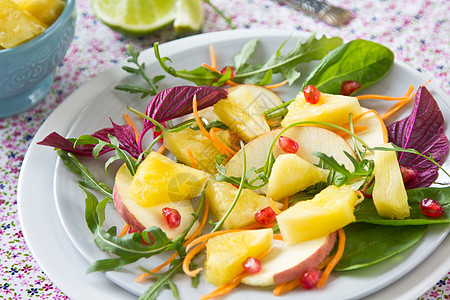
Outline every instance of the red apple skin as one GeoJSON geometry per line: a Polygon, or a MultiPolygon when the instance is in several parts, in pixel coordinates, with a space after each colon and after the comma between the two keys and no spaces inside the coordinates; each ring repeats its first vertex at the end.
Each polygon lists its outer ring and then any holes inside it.
{"type": "Polygon", "coordinates": [[[306,259],[302,261],[297,265],[274,275],[273,278],[275,285],[285,282],[293,280],[300,277],[307,271],[312,268],[316,267],[329,255],[333,248],[335,244],[336,240],[336,232],[334,232],[328,235],[327,242],[320,247],[317,251],[306,259]]]}
{"type": "Polygon", "coordinates": [[[124,221],[129,225],[132,230],[139,233],[145,230],[145,226],[141,224],[127,208],[123,203],[120,195],[116,186],[117,185],[114,185],[113,192],[113,200],[116,208],[118,212],[124,221]]]}

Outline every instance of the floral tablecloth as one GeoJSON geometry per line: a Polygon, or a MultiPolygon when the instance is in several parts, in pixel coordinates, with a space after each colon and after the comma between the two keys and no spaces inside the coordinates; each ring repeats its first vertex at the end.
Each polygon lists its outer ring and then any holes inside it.
{"type": "MultiPolygon", "coordinates": [[[[17,184],[22,162],[31,140],[45,119],[62,101],[79,87],[99,73],[120,62],[126,55],[125,45],[132,41],[136,50],[141,50],[150,47],[155,41],[164,42],[179,38],[172,28],[167,28],[151,36],[143,38],[132,38],[115,33],[96,19],[93,14],[88,0],[77,0],[78,19],[74,40],[66,56],[60,66],[55,70],[53,87],[43,102],[25,113],[0,120],[0,298],[9,299],[66,299],[65,295],[41,269],[31,254],[23,236],[17,210],[17,184]]],[[[307,31],[341,36],[345,40],[362,38],[382,43],[394,51],[397,61],[403,61],[422,73],[423,77],[431,79],[450,96],[450,77],[448,71],[448,64],[450,53],[450,0],[366,0],[362,1],[336,0],[328,2],[352,10],[354,18],[349,24],[340,28],[332,27],[291,8],[270,0],[211,0],[225,15],[232,16],[233,24],[240,29],[249,28],[253,29],[270,28],[307,31]]],[[[450,299],[450,272],[420,297],[420,299],[450,299]]],[[[229,29],[228,24],[205,2],[206,19],[203,32],[219,31],[229,29]]]]}

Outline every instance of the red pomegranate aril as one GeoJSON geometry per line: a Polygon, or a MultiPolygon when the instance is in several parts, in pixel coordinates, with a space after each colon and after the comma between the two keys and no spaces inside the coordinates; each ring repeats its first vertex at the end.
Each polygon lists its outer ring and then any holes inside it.
{"type": "Polygon", "coordinates": [[[316,268],[312,268],[304,273],[300,280],[300,283],[303,288],[307,289],[311,289],[315,287],[319,281],[322,275],[322,271],[320,269],[316,268]]]}
{"type": "Polygon", "coordinates": [[[265,208],[260,210],[255,213],[254,217],[257,223],[264,226],[268,225],[275,219],[276,215],[276,214],[272,208],[272,207],[269,206],[265,208]]]}
{"type": "Polygon", "coordinates": [[[175,209],[169,208],[170,207],[166,207],[162,209],[162,214],[165,218],[168,226],[173,229],[179,227],[181,222],[181,216],[179,212],[175,209]]]}
{"type": "Polygon", "coordinates": [[[434,218],[440,217],[443,213],[443,209],[440,203],[433,199],[427,198],[426,198],[421,201],[420,206],[422,213],[426,216],[434,218]]]}
{"type": "Polygon", "coordinates": [[[261,270],[261,262],[257,259],[253,257],[249,257],[244,263],[244,265],[243,265],[246,272],[250,274],[255,274],[260,272],[261,270]]]}
{"type": "Polygon", "coordinates": [[[356,81],[343,81],[341,85],[341,89],[340,94],[345,96],[349,96],[350,95],[361,87],[361,83],[356,81]]]}
{"type": "Polygon", "coordinates": [[[233,80],[235,76],[236,72],[235,68],[231,66],[227,66],[227,67],[222,68],[220,72],[221,74],[225,74],[227,70],[227,68],[230,68],[231,70],[230,80],[233,80]]]}
{"type": "Polygon", "coordinates": [[[312,85],[309,85],[304,88],[303,92],[306,102],[310,103],[311,104],[317,104],[320,98],[320,93],[316,87],[312,85]]]}
{"type": "Polygon", "coordinates": [[[297,152],[299,148],[299,144],[290,138],[289,137],[281,136],[280,136],[278,141],[279,145],[284,152],[289,153],[295,153],[297,152]]]}
{"type": "Polygon", "coordinates": [[[410,167],[406,166],[404,166],[400,165],[400,169],[403,180],[404,184],[405,183],[417,176],[417,170],[414,169],[410,167]]]}

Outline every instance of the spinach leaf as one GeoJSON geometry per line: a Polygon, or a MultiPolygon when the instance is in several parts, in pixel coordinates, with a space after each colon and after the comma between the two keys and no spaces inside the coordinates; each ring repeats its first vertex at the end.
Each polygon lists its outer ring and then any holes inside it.
{"type": "Polygon", "coordinates": [[[384,218],[379,216],[371,199],[366,199],[355,208],[355,212],[356,222],[363,222],[384,225],[393,225],[397,226],[412,225],[437,224],[438,223],[450,223],[450,187],[443,188],[420,188],[407,190],[408,200],[409,205],[411,208],[410,217],[402,220],[384,218]],[[430,198],[436,200],[442,205],[444,212],[440,217],[436,218],[427,217],[421,212],[420,205],[421,200],[425,198],[430,198]]]}
{"type": "Polygon", "coordinates": [[[363,223],[353,223],[344,228],[346,235],[346,243],[344,253],[341,259],[334,270],[339,271],[353,270],[366,267],[387,259],[403,251],[417,243],[425,232],[426,226],[385,226],[363,223]]]}
{"type": "Polygon", "coordinates": [[[355,92],[366,88],[379,80],[389,71],[393,64],[394,58],[394,54],[387,48],[377,43],[360,39],[358,39],[342,45],[329,53],[319,64],[303,83],[302,89],[308,85],[313,85],[322,92],[333,94],[340,94],[342,81],[356,81],[362,85],[355,92]]]}

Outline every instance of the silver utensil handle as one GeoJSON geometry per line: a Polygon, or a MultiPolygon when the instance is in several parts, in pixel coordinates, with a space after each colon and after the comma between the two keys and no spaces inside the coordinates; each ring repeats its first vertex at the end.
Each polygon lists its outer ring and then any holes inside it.
{"type": "Polygon", "coordinates": [[[280,1],[293,6],[296,8],[299,8],[306,12],[311,14],[317,16],[321,17],[324,13],[325,14],[328,9],[328,4],[314,0],[282,0],[280,1]]]}

